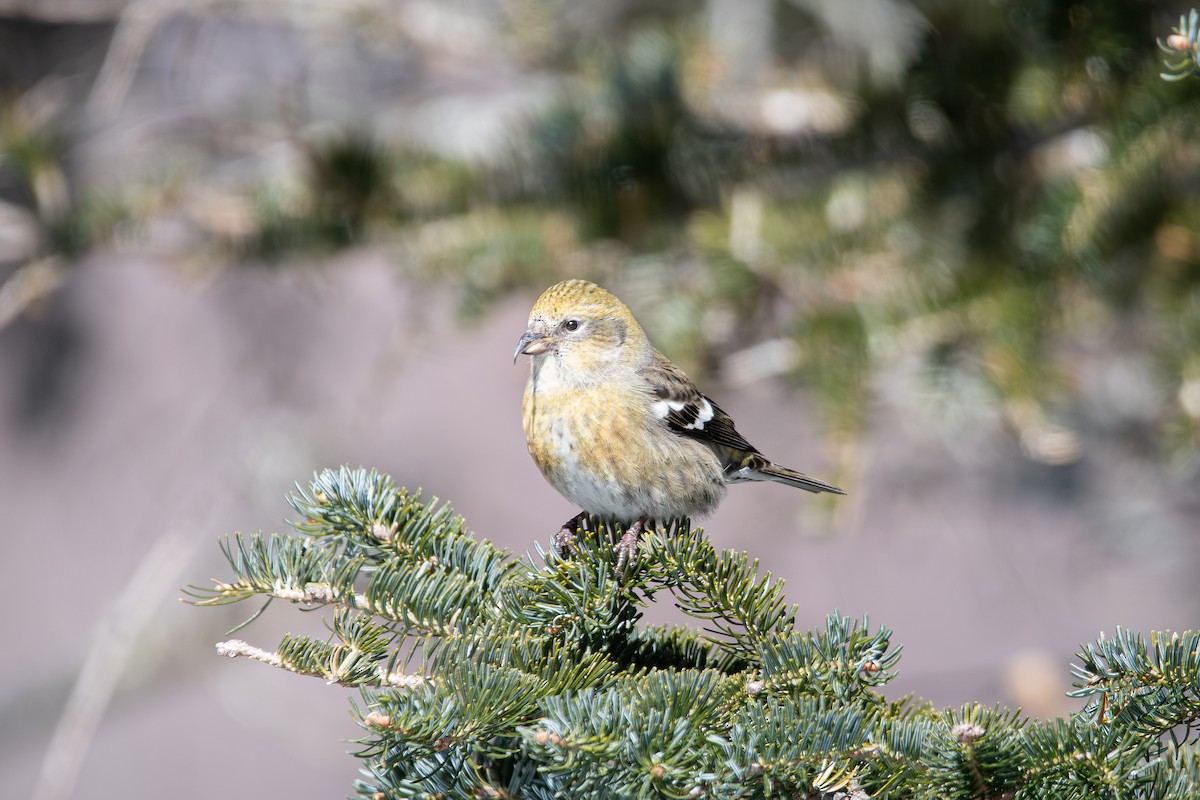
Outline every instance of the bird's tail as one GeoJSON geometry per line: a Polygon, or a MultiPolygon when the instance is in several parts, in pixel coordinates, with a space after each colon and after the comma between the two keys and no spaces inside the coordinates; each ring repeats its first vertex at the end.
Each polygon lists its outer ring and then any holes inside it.
{"type": "Polygon", "coordinates": [[[770,480],[805,490],[814,493],[826,492],[841,495],[846,494],[842,489],[788,468],[772,463],[758,469],[759,473],[770,480]]]}

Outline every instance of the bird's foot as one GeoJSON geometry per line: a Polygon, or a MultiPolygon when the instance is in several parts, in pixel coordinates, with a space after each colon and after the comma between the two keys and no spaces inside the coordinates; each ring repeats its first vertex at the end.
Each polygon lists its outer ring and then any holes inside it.
{"type": "Polygon", "coordinates": [[[619,573],[636,553],[641,535],[644,531],[647,518],[643,515],[623,534],[614,548],[617,555],[616,569],[619,573]]]}
{"type": "Polygon", "coordinates": [[[552,539],[552,548],[558,557],[563,558],[574,555],[575,551],[574,543],[576,530],[580,528],[586,513],[582,512],[565,523],[559,531],[555,533],[552,539]]]}

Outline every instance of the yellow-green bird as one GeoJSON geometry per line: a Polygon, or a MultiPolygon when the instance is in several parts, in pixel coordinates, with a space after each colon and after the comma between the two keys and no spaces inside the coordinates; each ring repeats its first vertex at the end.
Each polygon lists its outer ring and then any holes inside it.
{"type": "Polygon", "coordinates": [[[730,483],[771,480],[811,492],[845,493],[835,486],[771,462],[737,432],[732,419],[667,358],[654,348],[626,305],[608,291],[588,281],[573,279],[551,286],[536,300],[513,357],[530,355],[531,368],[523,399],[523,423],[529,451],[549,484],[583,511],[566,523],[554,537],[554,547],[561,553],[570,549],[573,533],[584,513],[628,526],[619,546],[619,566],[632,554],[647,521],[706,516],[716,508],[730,483]]]}

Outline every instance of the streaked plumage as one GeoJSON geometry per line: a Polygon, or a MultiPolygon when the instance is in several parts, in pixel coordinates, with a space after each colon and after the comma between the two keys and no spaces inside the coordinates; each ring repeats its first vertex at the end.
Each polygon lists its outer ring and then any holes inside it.
{"type": "Polygon", "coordinates": [[[514,355],[531,355],[531,370],[523,400],[523,422],[530,453],[550,484],[585,512],[634,527],[633,543],[646,520],[663,520],[706,515],[716,508],[730,482],[771,480],[811,491],[844,494],[841,489],[771,462],[738,433],[731,418],[651,344],[628,308],[611,293],[585,280],[568,280],[547,289],[535,304],[514,355]]]}

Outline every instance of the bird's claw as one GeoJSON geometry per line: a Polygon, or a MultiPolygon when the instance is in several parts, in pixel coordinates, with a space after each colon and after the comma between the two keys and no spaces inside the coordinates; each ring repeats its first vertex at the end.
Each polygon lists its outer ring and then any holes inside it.
{"type": "Polygon", "coordinates": [[[638,546],[638,537],[628,532],[620,538],[614,549],[617,555],[616,571],[620,572],[623,571],[626,565],[636,554],[638,546]]]}
{"type": "Polygon", "coordinates": [[[636,555],[641,534],[643,533],[646,521],[645,516],[633,524],[620,538],[614,548],[617,555],[616,571],[622,572],[625,567],[636,555]]]}
{"type": "Polygon", "coordinates": [[[574,543],[575,537],[573,529],[568,526],[564,526],[552,537],[552,546],[555,553],[559,558],[566,558],[575,554],[575,548],[574,543]]]}
{"type": "Polygon", "coordinates": [[[574,517],[567,521],[552,538],[552,547],[556,555],[561,559],[576,554],[574,543],[576,530],[582,530],[585,518],[585,512],[581,512],[574,517]]]}

